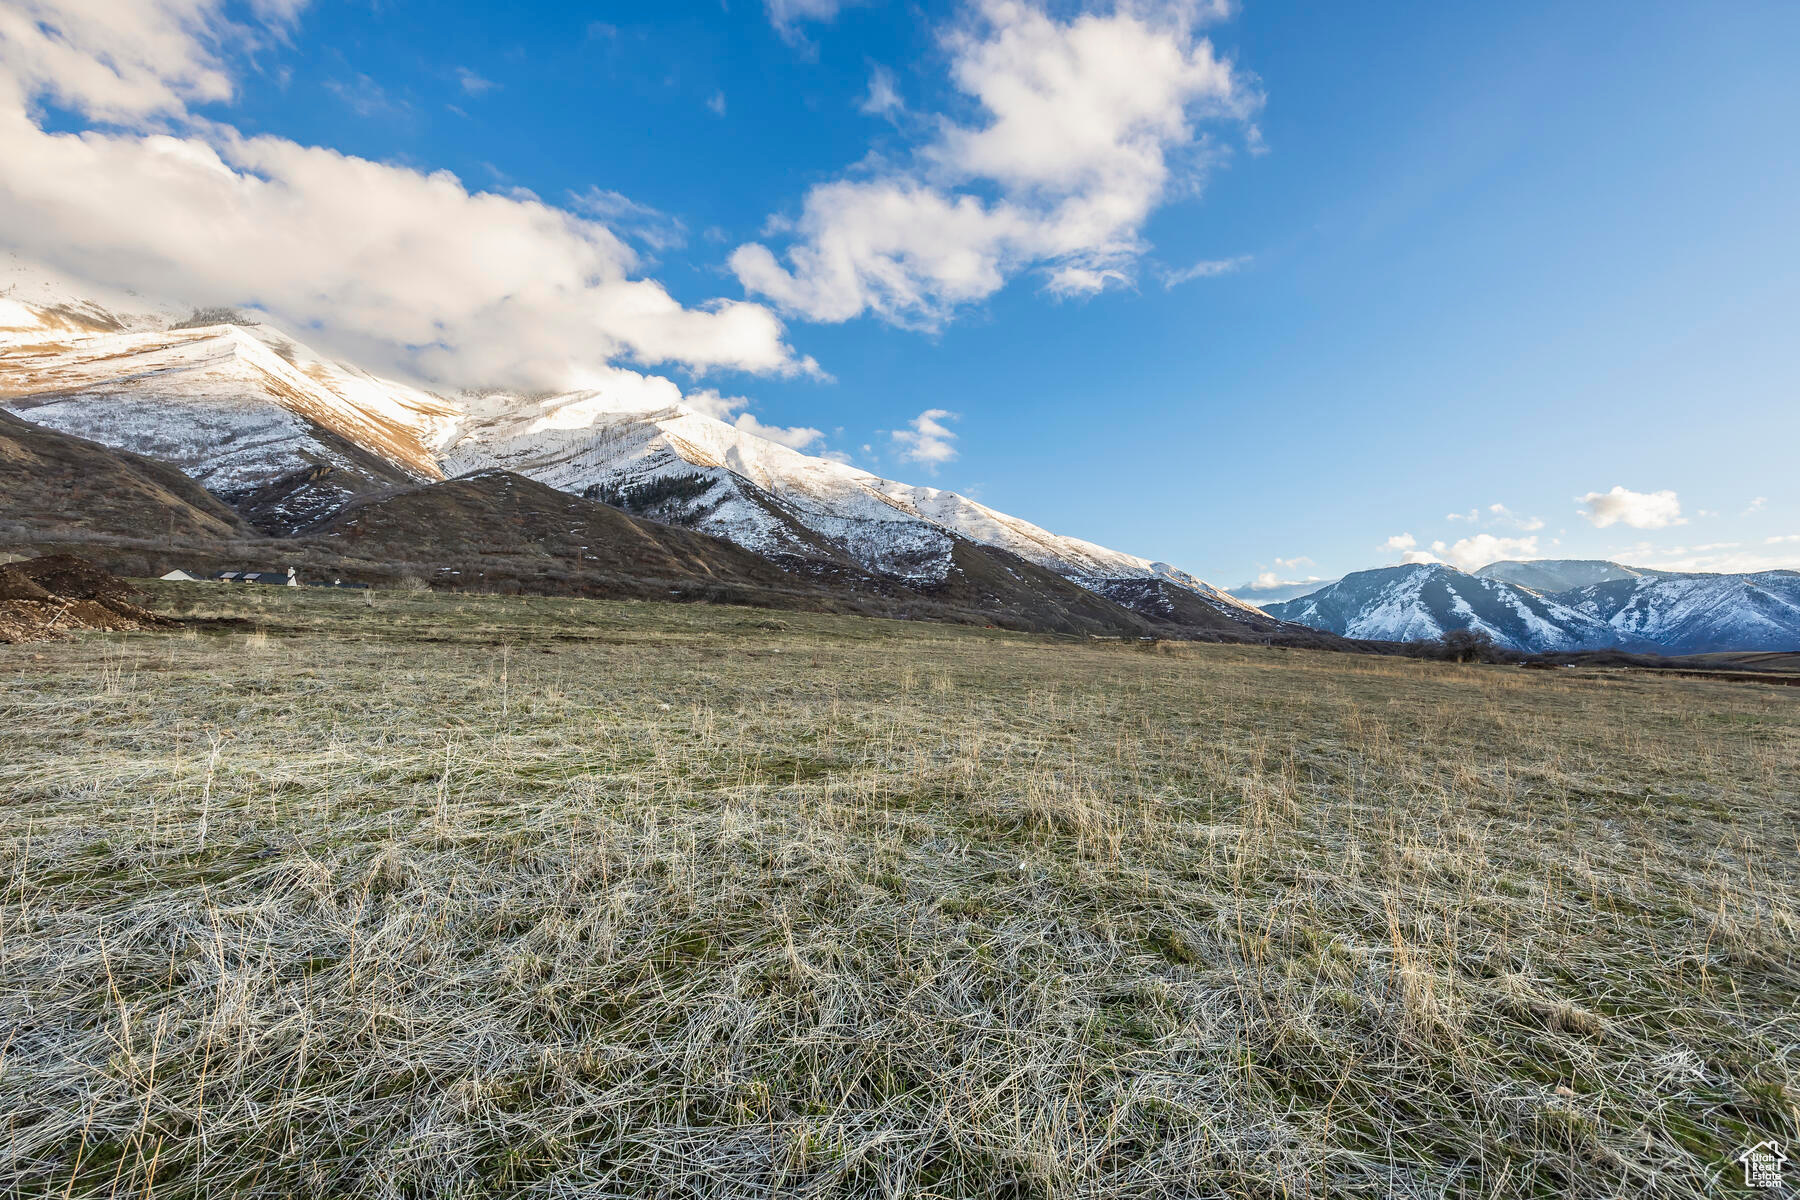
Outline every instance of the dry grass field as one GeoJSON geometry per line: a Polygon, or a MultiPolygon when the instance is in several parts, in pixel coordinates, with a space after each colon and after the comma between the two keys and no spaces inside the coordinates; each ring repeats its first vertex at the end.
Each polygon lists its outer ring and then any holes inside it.
{"type": "Polygon", "coordinates": [[[973,629],[734,609],[536,599],[163,586],[153,608],[250,618],[242,627],[108,635],[0,650],[0,1184],[19,1196],[1263,1197],[1700,1195],[1730,1192],[1741,1146],[1800,1137],[1800,698],[1795,689],[1616,673],[1550,672],[1234,647],[1094,645],[973,629]]]}

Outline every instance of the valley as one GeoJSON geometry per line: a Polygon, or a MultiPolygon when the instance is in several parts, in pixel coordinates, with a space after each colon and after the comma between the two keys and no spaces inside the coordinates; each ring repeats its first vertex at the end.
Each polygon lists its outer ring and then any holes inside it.
{"type": "Polygon", "coordinates": [[[0,649],[0,718],[12,732],[0,808],[0,1024],[15,1031],[0,1076],[6,1170],[29,1193],[169,1196],[411,1193],[1189,1195],[1212,1193],[1694,1195],[1714,1189],[1741,1144],[1793,1134],[1793,1067],[1800,715],[1787,689],[1577,668],[1553,673],[1248,646],[1077,642],[971,627],[705,605],[397,592],[150,584],[147,605],[186,626],[0,649]]]}

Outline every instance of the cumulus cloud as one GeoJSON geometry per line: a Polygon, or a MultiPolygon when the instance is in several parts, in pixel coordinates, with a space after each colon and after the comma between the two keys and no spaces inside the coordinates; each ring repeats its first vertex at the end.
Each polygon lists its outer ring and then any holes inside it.
{"type": "Polygon", "coordinates": [[[733,423],[738,430],[788,447],[795,450],[803,450],[822,439],[824,435],[822,431],[808,427],[785,427],[765,425],[750,413],[746,412],[740,414],[733,423]]]}
{"type": "Polygon", "coordinates": [[[1111,8],[1057,19],[1026,0],[974,0],[970,18],[943,35],[953,86],[972,100],[981,117],[970,124],[940,118],[934,136],[906,163],[820,184],[809,190],[797,219],[773,226],[793,238],[781,257],[760,242],[741,245],[729,261],[746,290],[812,320],[840,322],[868,312],[895,323],[935,328],[962,305],[986,298],[1023,271],[1037,271],[1053,295],[1082,295],[1127,282],[1145,248],[1140,227],[1173,187],[1198,183],[1202,166],[1196,123],[1206,119],[1246,120],[1259,102],[1254,90],[1196,30],[1215,11],[1180,0],[1117,0],[1111,8]]]}
{"type": "Polygon", "coordinates": [[[1417,546],[1417,540],[1409,531],[1388,537],[1383,548],[1392,551],[1400,551],[1411,550],[1417,546]]]}
{"type": "Polygon", "coordinates": [[[734,419],[734,414],[748,406],[749,398],[742,396],[725,396],[715,389],[699,389],[686,394],[681,401],[685,406],[704,415],[728,422],[734,419]]]}
{"type": "Polygon", "coordinates": [[[1576,499],[1587,507],[1580,513],[1595,526],[1604,528],[1617,523],[1640,529],[1657,529],[1686,523],[1682,516],[1676,492],[1669,490],[1647,493],[1636,492],[1615,485],[1609,492],[1590,492],[1576,499]]]}
{"type": "MultiPolygon", "coordinates": [[[[330,351],[448,384],[499,383],[559,388],[609,376],[621,359],[652,367],[778,373],[817,369],[788,348],[781,321],[762,303],[720,299],[690,308],[639,271],[640,257],[604,221],[556,207],[529,195],[472,192],[454,175],[380,163],[271,136],[248,137],[189,108],[232,98],[228,56],[280,32],[233,23],[222,0],[162,0],[98,8],[71,0],[27,0],[0,9],[0,244],[61,274],[182,302],[252,306],[330,351]],[[105,127],[60,133],[41,126],[30,105],[48,99],[105,127]]],[[[275,23],[293,16],[291,3],[266,0],[250,9],[275,23]]]]}
{"type": "Polygon", "coordinates": [[[1442,541],[1433,542],[1432,549],[1439,558],[1465,571],[1472,571],[1495,561],[1539,558],[1538,538],[1534,536],[1522,537],[1502,537],[1487,533],[1479,533],[1447,545],[1442,541]]]}
{"type": "Polygon", "coordinates": [[[145,0],[119,5],[83,3],[78,0],[11,0],[0,8],[0,103],[21,106],[30,97],[44,98],[103,122],[124,123],[152,116],[185,112],[188,106],[230,100],[235,85],[220,59],[223,54],[251,49],[277,35],[304,0],[254,5],[264,24],[251,26],[228,19],[219,0],[145,0]]]}
{"type": "Polygon", "coordinates": [[[934,471],[937,466],[956,458],[957,454],[954,444],[957,435],[941,422],[956,419],[956,414],[942,409],[930,409],[923,412],[910,423],[911,428],[892,431],[890,435],[902,459],[921,464],[934,471]]]}
{"type": "Polygon", "coordinates": [[[1258,573],[1246,587],[1246,590],[1268,591],[1278,588],[1289,588],[1311,583],[1320,582],[1320,577],[1311,574],[1303,578],[1286,578],[1274,571],[1263,571],[1258,573]]]}
{"type": "MultiPolygon", "coordinates": [[[[740,431],[798,450],[804,450],[825,437],[821,430],[803,426],[785,427],[765,424],[745,409],[750,403],[747,397],[723,395],[715,389],[699,389],[680,397],[680,403],[692,410],[731,424],[740,431]]],[[[840,457],[828,451],[820,456],[836,459],[840,457]]]]}

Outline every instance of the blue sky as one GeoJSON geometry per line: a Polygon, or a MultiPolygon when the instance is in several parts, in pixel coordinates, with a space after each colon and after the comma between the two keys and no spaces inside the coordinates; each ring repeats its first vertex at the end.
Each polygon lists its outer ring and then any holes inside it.
{"type": "Polygon", "coordinates": [[[204,189],[172,195],[162,217],[97,217],[54,230],[14,199],[10,247],[95,278],[139,263],[215,301],[263,304],[333,348],[448,381],[514,374],[653,373],[744,400],[753,416],[880,473],[955,489],[1052,529],[1175,563],[1222,584],[1317,578],[1427,554],[1470,566],[1494,557],[1603,557],[1704,570],[1800,565],[1800,235],[1799,7],[1786,3],[1390,4],[1063,4],[786,0],[610,5],[403,3],[167,1],[120,7],[119,30],[59,28],[59,0],[35,0],[43,45],[0,30],[0,68],[21,82],[24,140],[95,130],[107,179],[138,179],[147,136],[222,153],[238,196],[262,179],[283,201],[239,214],[292,246],[237,273],[206,260],[204,189]],[[345,242],[362,185],[388,196],[366,205],[385,250],[329,263],[308,237],[345,242]],[[563,290],[492,309],[484,287],[510,297],[572,257],[583,264],[563,290]],[[1100,74],[1046,83],[1041,66],[1085,45],[1100,74]],[[459,183],[423,205],[424,175],[442,170],[459,183]],[[118,76],[90,86],[73,64],[84,54],[118,76]],[[631,290],[591,296],[577,277],[598,273],[631,290]],[[565,313],[591,300],[607,313],[591,330],[565,313]],[[407,211],[430,225],[409,265],[407,211]],[[974,205],[955,221],[933,203],[974,205]]]}

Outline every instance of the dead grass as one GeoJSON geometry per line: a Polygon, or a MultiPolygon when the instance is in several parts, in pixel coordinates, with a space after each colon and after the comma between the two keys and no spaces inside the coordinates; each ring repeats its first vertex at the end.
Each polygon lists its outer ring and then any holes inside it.
{"type": "Polygon", "coordinates": [[[158,603],[253,620],[235,631],[88,635],[56,646],[0,648],[0,1175],[18,1195],[696,1196],[1693,1195],[1730,1185],[1729,1157],[1759,1138],[1795,1139],[1799,715],[1788,689],[1221,647],[1099,647],[973,630],[732,609],[526,599],[161,588],[158,603]]]}

